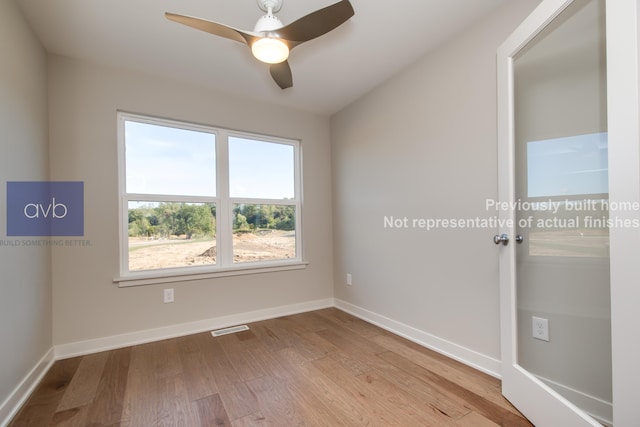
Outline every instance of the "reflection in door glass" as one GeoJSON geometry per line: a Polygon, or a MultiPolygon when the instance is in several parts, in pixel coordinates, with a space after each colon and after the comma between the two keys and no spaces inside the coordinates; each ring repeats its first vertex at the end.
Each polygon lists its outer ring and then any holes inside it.
{"type": "Polygon", "coordinates": [[[606,132],[527,142],[527,185],[529,197],[552,197],[574,195],[584,195],[608,193],[608,141],[606,132]]]}
{"type": "Polygon", "coordinates": [[[583,257],[607,257],[609,245],[608,208],[608,141],[606,132],[596,133],[526,142],[527,193],[529,200],[538,200],[537,209],[531,209],[528,243],[529,256],[583,257]]]}

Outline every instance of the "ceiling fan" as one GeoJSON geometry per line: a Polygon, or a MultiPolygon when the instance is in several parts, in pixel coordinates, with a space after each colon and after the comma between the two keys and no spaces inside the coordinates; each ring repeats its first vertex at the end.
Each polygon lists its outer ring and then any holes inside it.
{"type": "Polygon", "coordinates": [[[282,0],[257,0],[258,5],[266,14],[258,19],[253,31],[240,30],[226,25],[198,18],[170,13],[165,13],[166,18],[193,28],[242,43],[250,47],[254,56],[261,61],[270,64],[270,74],[282,90],[294,85],[291,70],[287,60],[290,50],[304,42],[308,41],[323,35],[338,27],[354,15],[354,10],[349,0],[343,0],[309,14],[285,26],[274,14],[278,12],[282,5],[282,0]]]}

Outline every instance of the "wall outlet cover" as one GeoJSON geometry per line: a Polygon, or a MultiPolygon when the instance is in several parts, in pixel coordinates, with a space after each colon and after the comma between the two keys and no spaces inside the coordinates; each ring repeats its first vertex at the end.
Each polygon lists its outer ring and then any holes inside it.
{"type": "Polygon", "coordinates": [[[532,316],[532,334],[533,338],[545,341],[549,341],[549,323],[548,319],[532,316]]]}
{"type": "Polygon", "coordinates": [[[163,302],[166,303],[173,303],[174,301],[174,289],[172,288],[168,288],[170,289],[164,289],[163,298],[163,302]]]}

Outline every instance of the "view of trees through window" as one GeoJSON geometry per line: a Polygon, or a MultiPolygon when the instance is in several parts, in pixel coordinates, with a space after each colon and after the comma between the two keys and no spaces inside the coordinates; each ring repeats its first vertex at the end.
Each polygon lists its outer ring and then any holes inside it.
{"type": "Polygon", "coordinates": [[[295,207],[288,205],[263,205],[242,204],[234,205],[233,238],[233,263],[257,261],[274,257],[281,259],[295,258],[295,207]]]}
{"type": "MultiPolygon", "coordinates": [[[[177,203],[173,202],[156,204],[132,202],[128,211],[129,259],[131,271],[159,268],[169,268],[193,265],[215,265],[217,256],[216,243],[216,204],[177,203]]],[[[295,207],[288,205],[265,205],[244,204],[233,206],[233,262],[238,263],[274,259],[286,259],[295,258],[295,207]]]]}

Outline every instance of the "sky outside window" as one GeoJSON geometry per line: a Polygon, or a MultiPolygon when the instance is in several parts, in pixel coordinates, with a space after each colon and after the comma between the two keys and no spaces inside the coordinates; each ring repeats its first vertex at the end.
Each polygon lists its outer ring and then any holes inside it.
{"type": "Polygon", "coordinates": [[[127,187],[127,193],[202,196],[214,197],[216,193],[216,134],[129,121],[125,122],[127,187]]]}
{"type": "MultiPolygon", "coordinates": [[[[212,133],[130,121],[125,121],[127,193],[216,197],[216,135],[212,133]]],[[[294,174],[294,146],[230,136],[229,141],[229,168],[230,196],[238,198],[290,199],[295,197],[294,174]]]]}
{"type": "Polygon", "coordinates": [[[235,198],[290,199],[295,197],[294,176],[294,146],[287,144],[281,144],[254,140],[236,137],[229,137],[229,146],[230,196],[235,198]]]}

